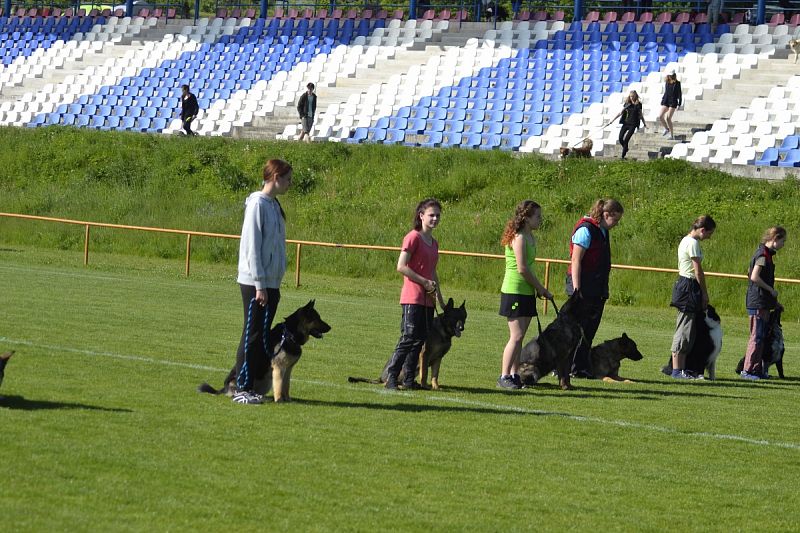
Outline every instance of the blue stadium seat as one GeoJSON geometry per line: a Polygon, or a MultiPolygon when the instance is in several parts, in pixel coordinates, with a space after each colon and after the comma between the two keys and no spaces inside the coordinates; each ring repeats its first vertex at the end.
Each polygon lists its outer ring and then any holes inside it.
{"type": "Polygon", "coordinates": [[[754,164],[760,166],[777,166],[778,164],[779,153],[777,148],[772,147],[765,150],[765,151],[760,158],[756,160],[754,164]]]}
{"type": "Polygon", "coordinates": [[[388,130],[383,128],[369,128],[367,134],[366,140],[370,142],[382,142],[386,138],[388,130]]]}
{"type": "Polygon", "coordinates": [[[790,149],[786,154],[784,158],[779,160],[777,164],[780,167],[800,167],[800,149],[790,149]]]}
{"type": "Polygon", "coordinates": [[[521,135],[517,134],[505,134],[500,136],[500,141],[499,148],[502,150],[512,150],[516,151],[521,147],[522,143],[522,139],[521,135]]]}
{"type": "Polygon", "coordinates": [[[442,144],[443,138],[443,133],[440,131],[434,131],[426,134],[427,139],[420,143],[420,146],[425,147],[436,147],[442,144]]]}
{"type": "Polygon", "coordinates": [[[90,127],[97,129],[98,129],[102,128],[105,123],[106,117],[101,115],[94,115],[91,120],[90,127]]]}
{"type": "Polygon", "coordinates": [[[405,138],[405,130],[395,129],[386,130],[386,137],[383,142],[386,144],[396,144],[404,142],[405,138]]]}
{"type": "Polygon", "coordinates": [[[369,128],[365,127],[357,127],[352,137],[350,137],[345,141],[352,144],[360,143],[366,140],[369,128]]]}
{"type": "Polygon", "coordinates": [[[780,151],[785,151],[800,148],[800,136],[796,135],[788,135],[783,141],[780,147],[780,151]]]}
{"type": "Polygon", "coordinates": [[[451,131],[444,132],[441,144],[442,147],[451,147],[460,146],[462,142],[462,136],[461,132],[451,131]]]}

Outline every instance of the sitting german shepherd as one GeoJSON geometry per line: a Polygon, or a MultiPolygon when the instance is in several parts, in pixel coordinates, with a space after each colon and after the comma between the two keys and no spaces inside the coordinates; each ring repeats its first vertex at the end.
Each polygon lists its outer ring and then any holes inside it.
{"type": "MultiPolygon", "coordinates": [[[[453,336],[460,337],[465,325],[467,314],[464,301],[460,307],[455,307],[451,297],[446,304],[441,314],[434,318],[419,357],[419,384],[428,389],[427,381],[428,367],[432,375],[430,389],[439,390],[440,386],[438,380],[441,361],[451,348],[453,336]]],[[[348,382],[363,382],[377,384],[385,383],[388,378],[388,365],[391,359],[387,362],[379,380],[355,377],[348,377],[348,382]]],[[[402,370],[397,380],[402,383],[405,377],[402,370]]]]}
{"type": "MultiPolygon", "coordinates": [[[[322,338],[324,334],[330,331],[331,327],[323,321],[314,307],[315,300],[311,300],[304,306],[297,310],[271,329],[269,337],[272,373],[255,382],[253,391],[264,396],[272,387],[274,402],[291,401],[289,393],[292,369],[301,357],[302,347],[311,337],[322,338]]],[[[198,386],[198,391],[213,394],[224,394],[231,397],[234,393],[236,388],[236,374],[234,368],[230,373],[222,388],[218,390],[205,383],[198,386]]]]}
{"type": "Polygon", "coordinates": [[[15,352],[13,351],[9,351],[0,355],[0,384],[1,386],[4,378],[4,373],[6,365],[8,361],[15,352]]]}
{"type": "Polygon", "coordinates": [[[639,351],[635,342],[624,333],[621,337],[606,341],[596,346],[592,347],[591,352],[592,369],[594,377],[610,383],[619,382],[631,383],[633,381],[620,377],[619,372],[621,360],[626,358],[635,361],[641,360],[643,357],[639,351]]]}
{"type": "Polygon", "coordinates": [[[582,146],[573,148],[566,147],[562,147],[559,149],[561,158],[564,159],[568,157],[585,158],[591,158],[592,156],[593,141],[589,138],[583,139],[582,146]]]}
{"type": "MultiPolygon", "coordinates": [[[[762,372],[765,377],[769,377],[769,367],[774,364],[781,379],[785,379],[782,361],[785,349],[781,323],[780,321],[782,311],[777,309],[771,311],[769,316],[767,330],[767,336],[764,342],[762,354],[762,372]]],[[[736,368],[737,375],[741,373],[744,368],[745,359],[741,358],[736,368]]]]}
{"type": "Polygon", "coordinates": [[[559,378],[560,387],[564,390],[572,389],[569,372],[574,355],[581,342],[586,342],[582,327],[579,322],[585,313],[593,313],[580,303],[580,296],[576,293],[568,299],[553,322],[535,339],[526,344],[522,349],[519,369],[522,382],[526,385],[534,385],[543,377],[555,370],[559,378]]]}

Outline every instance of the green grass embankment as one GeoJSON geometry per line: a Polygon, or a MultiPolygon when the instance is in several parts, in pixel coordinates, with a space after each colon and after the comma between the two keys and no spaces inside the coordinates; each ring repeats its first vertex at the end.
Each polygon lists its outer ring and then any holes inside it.
{"type": "MultiPolygon", "coordinates": [[[[20,129],[0,128],[0,211],[115,223],[239,234],[244,197],[259,186],[261,169],[266,158],[285,158],[294,165],[294,188],[282,201],[288,216],[289,238],[344,243],[398,246],[410,226],[411,211],[419,199],[433,195],[444,203],[443,220],[436,234],[442,249],[501,254],[498,242],[503,225],[520,199],[531,198],[543,205],[544,225],[538,233],[538,256],[566,259],[572,225],[599,196],[616,196],[627,209],[620,226],[613,231],[613,255],[615,263],[674,268],[677,244],[697,214],[710,213],[719,225],[714,238],[704,243],[706,271],[746,274],[748,261],[765,228],[775,223],[786,226],[790,235],[786,248],[776,257],[779,277],[800,278],[800,259],[795,251],[800,197],[800,182],[794,179],[776,183],[741,179],[677,161],[660,160],[647,163],[569,160],[562,165],[533,156],[519,157],[507,153],[441,149],[428,150],[391,146],[268,142],[214,138],[195,139],[57,128],[20,129]]],[[[394,278],[394,253],[328,249],[304,249],[302,268],[306,272],[353,277],[394,278]]],[[[183,258],[184,237],[100,229],[92,231],[91,250],[170,258],[183,258]]],[[[83,247],[83,230],[74,226],[0,219],[0,242],[75,250],[83,247]]],[[[499,260],[443,257],[439,273],[446,290],[498,290],[503,268],[499,260]]],[[[612,282],[612,304],[667,306],[673,275],[614,272],[612,282]]],[[[743,310],[744,281],[714,279],[710,281],[711,301],[727,313],[743,310]]],[[[193,260],[235,263],[237,241],[200,238],[193,240],[193,260]]],[[[555,267],[550,284],[560,294],[564,269],[555,267]]],[[[786,303],[797,297],[800,288],[780,287],[786,303]]],[[[789,318],[799,316],[789,305],[789,318]]]]}

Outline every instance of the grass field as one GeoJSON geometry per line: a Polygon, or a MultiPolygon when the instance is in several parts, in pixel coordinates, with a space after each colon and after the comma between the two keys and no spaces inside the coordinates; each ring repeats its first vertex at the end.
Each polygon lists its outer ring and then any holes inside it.
{"type": "Polygon", "coordinates": [[[674,320],[673,310],[636,307],[608,307],[597,341],[626,332],[638,342],[644,360],[623,363],[622,373],[638,382],[619,386],[581,379],[575,391],[560,391],[551,377],[534,389],[503,391],[494,386],[508,329],[496,312],[495,293],[447,293],[470,310],[465,332],[442,363],[442,392],[388,392],[377,386],[347,383],[347,375],[376,377],[398,338],[398,282],[305,276],[302,288],[284,287],[281,317],[313,298],[333,329],[324,339],[311,341],[293,374],[293,403],[246,406],[194,392],[202,380],[218,386],[232,362],[242,318],[231,266],[195,264],[191,279],[182,278],[180,261],[94,254],[91,267],[83,268],[76,252],[39,250],[13,245],[0,248],[0,350],[18,350],[7,369],[0,402],[2,487],[0,531],[187,531],[191,530],[338,531],[466,531],[564,530],[627,531],[797,531],[800,526],[800,499],[795,484],[800,473],[800,437],[796,415],[800,391],[797,322],[785,324],[787,380],[750,383],[735,378],[732,371],[747,342],[744,316],[723,316],[725,339],[717,382],[675,383],[657,371],[667,358],[674,320]]]}

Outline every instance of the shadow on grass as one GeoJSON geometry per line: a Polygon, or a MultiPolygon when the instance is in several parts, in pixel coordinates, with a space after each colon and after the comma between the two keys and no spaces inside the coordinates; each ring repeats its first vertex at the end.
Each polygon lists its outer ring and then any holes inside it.
{"type": "MultiPolygon", "coordinates": [[[[546,416],[575,416],[566,412],[546,411],[538,411],[530,408],[510,409],[497,409],[490,407],[463,405],[452,405],[408,403],[398,403],[394,404],[363,402],[331,401],[292,398],[292,403],[325,407],[348,408],[360,408],[376,410],[411,412],[456,412],[460,413],[467,412],[479,414],[507,414],[546,416]]],[[[408,396],[397,396],[397,399],[406,399],[408,396]]],[[[390,394],[386,398],[393,398],[390,394]]]]}
{"type": "MultiPolygon", "coordinates": [[[[533,386],[529,386],[521,391],[508,391],[500,389],[461,387],[455,386],[442,388],[443,393],[449,390],[473,394],[498,394],[516,395],[523,394],[527,391],[538,396],[547,396],[569,398],[618,399],[620,395],[633,395],[635,399],[655,400],[665,396],[682,396],[736,399],[747,399],[743,396],[731,396],[716,394],[708,394],[689,389],[678,390],[674,388],[667,390],[644,390],[635,386],[639,384],[662,384],[666,382],[637,380],[631,383],[608,384],[607,388],[583,387],[580,384],[589,380],[572,381],[574,389],[570,391],[562,391],[557,383],[538,383],[533,386]]],[[[595,380],[591,380],[592,383],[600,383],[595,380]]]]}
{"type": "Polygon", "coordinates": [[[55,402],[43,400],[33,400],[18,396],[0,396],[0,408],[4,408],[33,411],[38,410],[75,409],[92,410],[110,412],[134,412],[130,409],[110,408],[77,403],[63,402],[55,402]]]}

